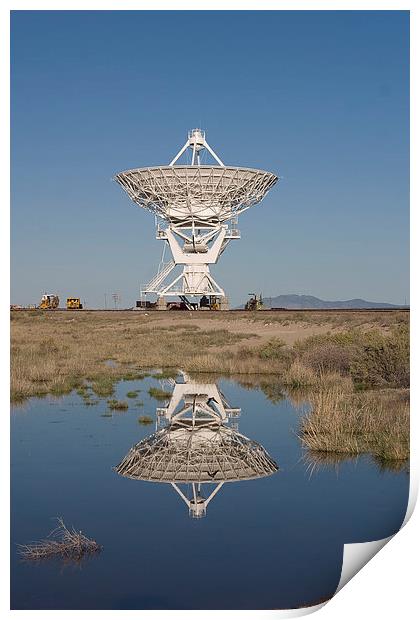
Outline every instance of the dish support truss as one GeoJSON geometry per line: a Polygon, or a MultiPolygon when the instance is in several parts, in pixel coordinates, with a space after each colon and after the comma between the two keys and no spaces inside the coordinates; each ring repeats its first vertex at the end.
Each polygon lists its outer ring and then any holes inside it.
{"type": "Polygon", "coordinates": [[[276,473],[278,467],[261,445],[239,433],[235,423],[228,426],[229,421],[240,417],[241,409],[231,408],[216,384],[204,384],[192,382],[184,373],[184,383],[175,383],[172,395],[165,407],[157,408],[157,432],[135,445],[115,469],[120,475],[133,479],[169,483],[187,505],[190,517],[199,518],[206,516],[207,506],[226,482],[255,479],[276,473]],[[167,426],[158,430],[163,420],[167,426]]]}
{"type": "Polygon", "coordinates": [[[229,243],[233,239],[240,239],[240,232],[236,227],[236,221],[227,224],[222,224],[214,226],[202,226],[197,230],[193,224],[180,226],[172,225],[162,228],[160,223],[157,223],[156,234],[156,239],[164,241],[165,245],[158,271],[154,278],[141,289],[141,294],[155,293],[159,299],[166,296],[183,295],[216,295],[222,297],[226,296],[225,291],[210,273],[210,265],[216,264],[229,243]],[[169,277],[178,266],[182,266],[182,272],[172,279],[169,277]],[[172,259],[165,263],[165,252],[168,247],[172,255],[172,259]]]}

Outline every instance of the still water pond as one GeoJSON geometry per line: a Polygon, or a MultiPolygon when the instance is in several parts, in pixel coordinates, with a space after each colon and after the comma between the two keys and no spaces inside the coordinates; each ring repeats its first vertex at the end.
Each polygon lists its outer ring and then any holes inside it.
{"type": "Polygon", "coordinates": [[[182,375],[174,382],[148,377],[141,381],[119,383],[115,398],[127,400],[129,409],[111,413],[104,398],[87,406],[77,393],[58,399],[32,399],[12,412],[12,609],[281,609],[313,604],[335,592],[340,576],[344,543],[372,541],[397,532],[405,515],[409,483],[407,472],[383,470],[366,455],[337,464],[322,463],[315,467],[308,461],[296,434],[300,416],[308,409],[305,403],[297,405],[286,399],[273,402],[259,389],[248,390],[227,379],[214,384],[194,382],[182,375]],[[35,564],[20,561],[17,545],[45,537],[54,527],[57,516],[103,545],[102,552],[76,565],[50,560],[35,564]],[[153,424],[139,424],[139,416],[151,416],[153,424]],[[152,398],[150,388],[173,393],[171,398],[155,392],[152,398]],[[139,390],[137,398],[126,398],[127,392],[139,390]]]}

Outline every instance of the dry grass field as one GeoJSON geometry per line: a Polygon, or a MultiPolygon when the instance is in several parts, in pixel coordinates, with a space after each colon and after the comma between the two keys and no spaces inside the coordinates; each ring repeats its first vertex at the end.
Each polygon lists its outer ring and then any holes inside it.
{"type": "Polygon", "coordinates": [[[323,390],[311,394],[309,399],[312,406],[310,413],[301,420],[301,439],[311,451],[333,453],[337,455],[352,455],[369,452],[379,461],[403,461],[409,457],[409,397],[408,390],[402,389],[381,390],[353,393],[347,393],[337,386],[327,390],[323,390]]]}
{"type": "Polygon", "coordinates": [[[244,384],[257,385],[270,397],[276,398],[285,388],[295,395],[309,391],[325,401],[313,400],[312,413],[303,422],[301,438],[308,448],[325,451],[345,451],[344,442],[351,446],[346,450],[372,450],[372,441],[355,441],[348,427],[337,427],[337,419],[349,419],[349,411],[358,411],[356,404],[365,399],[364,414],[353,417],[355,424],[365,423],[367,435],[375,425],[382,433],[390,429],[392,418],[398,418],[393,435],[402,436],[401,427],[407,428],[399,447],[381,450],[383,458],[406,458],[408,451],[408,399],[400,400],[394,416],[387,407],[371,398],[367,392],[380,389],[391,394],[396,388],[406,390],[409,385],[409,312],[274,312],[178,312],[24,311],[11,313],[11,397],[14,402],[33,396],[68,393],[74,389],[82,389],[88,383],[98,397],[112,397],[117,380],[141,378],[148,369],[164,369],[167,373],[180,368],[191,373],[211,373],[215,376],[232,375],[244,384]],[[381,422],[370,412],[381,410],[381,422]],[[339,432],[342,443],[335,439],[339,432]]]}

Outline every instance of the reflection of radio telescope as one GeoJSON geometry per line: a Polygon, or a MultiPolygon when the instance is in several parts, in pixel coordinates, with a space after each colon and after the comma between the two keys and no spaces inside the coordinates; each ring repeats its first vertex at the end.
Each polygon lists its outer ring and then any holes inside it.
{"type": "Polygon", "coordinates": [[[171,483],[189,506],[191,516],[199,517],[204,515],[207,505],[225,482],[229,482],[254,479],[267,476],[277,471],[278,467],[261,445],[225,425],[214,422],[194,425],[190,423],[176,423],[158,431],[135,445],[115,470],[125,477],[138,480],[171,483]],[[181,483],[192,484],[193,498],[189,500],[176,485],[181,483]],[[201,483],[218,484],[206,500],[201,493],[201,483]]]}
{"type": "Polygon", "coordinates": [[[169,402],[166,407],[158,407],[156,411],[158,419],[164,418],[168,423],[172,423],[183,420],[184,424],[188,420],[201,422],[206,421],[216,421],[221,423],[234,418],[239,417],[241,409],[235,408],[231,408],[226,399],[222,393],[215,384],[192,382],[186,373],[183,373],[185,383],[175,383],[173,386],[173,391],[169,402]]]}
{"type": "Polygon", "coordinates": [[[262,200],[268,191],[278,180],[273,173],[255,169],[225,165],[207,143],[204,132],[198,128],[189,132],[187,142],[168,166],[140,168],[121,172],[114,177],[135,203],[154,214],[163,224],[157,226],[156,237],[168,244],[174,258],[166,263],[163,256],[157,275],[143,288],[143,293],[156,293],[159,298],[171,295],[217,295],[224,297],[225,293],[210,274],[209,265],[215,263],[231,239],[241,238],[236,224],[238,215],[262,200]],[[189,165],[175,164],[187,150],[193,151],[189,165]],[[165,285],[168,276],[177,265],[183,265],[182,273],[165,285]],[[202,165],[203,153],[208,153],[215,161],[215,165],[202,165]]]}
{"type": "Polygon", "coordinates": [[[187,505],[191,516],[196,518],[205,516],[207,505],[225,483],[260,478],[270,475],[278,470],[277,465],[260,444],[246,437],[224,423],[228,421],[229,416],[220,413],[220,404],[224,410],[233,412],[232,418],[236,418],[240,410],[227,407],[226,399],[221,394],[215,384],[186,384],[175,384],[174,395],[166,408],[158,408],[158,413],[163,409],[167,415],[168,425],[135,445],[116,468],[117,472],[124,477],[146,481],[170,483],[187,505]],[[180,484],[190,485],[190,492],[182,492],[180,484]],[[210,494],[205,494],[202,485],[210,485],[210,494]]]}

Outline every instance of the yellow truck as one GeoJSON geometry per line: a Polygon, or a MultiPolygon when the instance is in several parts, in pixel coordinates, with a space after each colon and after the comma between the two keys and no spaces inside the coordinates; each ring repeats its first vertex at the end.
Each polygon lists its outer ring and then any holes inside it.
{"type": "Polygon", "coordinates": [[[249,293],[250,299],[246,302],[244,310],[254,311],[261,310],[265,307],[264,306],[261,292],[258,298],[256,293],[249,293]]]}
{"type": "Polygon", "coordinates": [[[39,309],[46,310],[50,310],[58,308],[59,304],[59,298],[57,295],[53,294],[46,294],[46,293],[42,295],[41,302],[40,301],[39,309]]]}
{"type": "Polygon", "coordinates": [[[219,310],[221,309],[221,297],[214,295],[206,296],[208,295],[203,295],[200,300],[199,305],[200,309],[219,310]]]}
{"type": "Polygon", "coordinates": [[[79,310],[83,309],[83,306],[80,300],[80,298],[67,298],[66,302],[66,306],[67,310],[79,310]]]}

